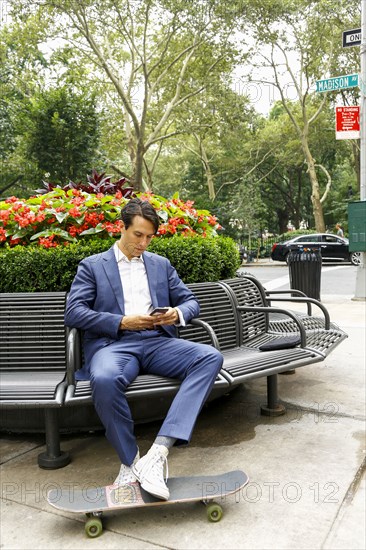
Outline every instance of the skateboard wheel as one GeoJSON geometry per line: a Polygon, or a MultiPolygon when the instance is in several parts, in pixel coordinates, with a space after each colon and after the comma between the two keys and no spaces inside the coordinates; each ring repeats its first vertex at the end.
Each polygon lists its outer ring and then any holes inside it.
{"type": "Polygon", "coordinates": [[[207,512],[208,520],[211,522],[217,522],[221,520],[223,514],[223,510],[221,506],[219,504],[213,503],[207,507],[207,512]]]}
{"type": "Polygon", "coordinates": [[[89,519],[88,520],[85,525],[85,529],[86,535],[90,538],[95,538],[101,535],[103,528],[101,519],[99,518],[94,517],[89,519]]]}

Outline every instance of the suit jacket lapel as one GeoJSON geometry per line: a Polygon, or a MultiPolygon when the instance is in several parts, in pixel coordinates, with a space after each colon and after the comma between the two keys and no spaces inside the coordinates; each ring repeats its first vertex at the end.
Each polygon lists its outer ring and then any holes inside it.
{"type": "Polygon", "coordinates": [[[120,275],[117,262],[115,258],[114,250],[112,246],[105,254],[103,259],[105,260],[103,266],[108,279],[113,290],[115,294],[117,302],[120,308],[122,314],[124,314],[124,301],[123,290],[121,282],[120,275]]]}
{"type": "Polygon", "coordinates": [[[158,301],[156,293],[157,288],[156,281],[157,281],[158,269],[156,262],[150,254],[145,252],[143,254],[143,258],[147,275],[150,292],[153,307],[158,307],[158,301]]]}

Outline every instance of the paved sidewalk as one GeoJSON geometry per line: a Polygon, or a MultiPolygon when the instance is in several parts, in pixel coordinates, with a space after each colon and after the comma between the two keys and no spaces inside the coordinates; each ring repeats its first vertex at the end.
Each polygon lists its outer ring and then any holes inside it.
{"type": "MultiPolygon", "coordinates": [[[[259,404],[265,401],[266,379],[254,380],[206,407],[201,413],[190,447],[171,450],[169,461],[170,476],[178,475],[220,473],[232,469],[243,469],[250,477],[250,484],[236,496],[228,497],[223,503],[224,517],[218,524],[208,523],[203,505],[191,503],[110,513],[104,518],[105,532],[97,539],[87,539],[84,533],[84,517],[53,510],[44,499],[49,488],[73,485],[79,488],[109,483],[113,480],[119,467],[115,454],[101,433],[62,437],[62,448],[71,452],[72,463],[63,469],[50,471],[40,470],[37,465],[37,455],[42,451],[43,437],[36,435],[3,436],[1,444],[1,512],[0,537],[1,549],[139,549],[215,549],[365,549],[365,336],[365,302],[352,301],[349,296],[322,296],[322,301],[329,310],[332,320],[340,325],[350,336],[323,363],[298,369],[294,375],[279,376],[279,393],[287,408],[285,416],[274,418],[260,416],[259,404]]],[[[149,447],[156,434],[159,423],[136,426],[139,445],[143,453],[149,447]]]]}

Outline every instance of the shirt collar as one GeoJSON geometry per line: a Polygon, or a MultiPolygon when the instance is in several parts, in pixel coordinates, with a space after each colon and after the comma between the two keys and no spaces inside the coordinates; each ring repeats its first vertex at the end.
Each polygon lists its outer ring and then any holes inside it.
{"type": "Polygon", "coordinates": [[[118,246],[117,241],[114,245],[114,252],[117,263],[118,263],[122,261],[128,263],[135,262],[139,262],[144,263],[142,255],[139,257],[133,257],[130,261],[127,257],[120,249],[118,246]]]}

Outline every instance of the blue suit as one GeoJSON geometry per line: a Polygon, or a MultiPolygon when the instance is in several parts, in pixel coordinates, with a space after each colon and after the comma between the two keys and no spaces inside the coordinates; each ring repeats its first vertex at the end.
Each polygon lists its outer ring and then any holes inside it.
{"type": "MultiPolygon", "coordinates": [[[[85,363],[77,378],[90,379],[95,407],[106,429],[106,436],[117,452],[123,464],[130,465],[135,457],[137,450],[133,429],[133,421],[125,395],[126,388],[140,373],[153,374],[180,379],[182,383],[176,395],[160,430],[159,435],[176,438],[180,442],[188,442],[201,407],[208,396],[223,362],[222,355],[212,347],[176,338],[176,327],[166,325],[157,330],[131,331],[120,331],[120,323],[124,313],[124,299],[119,270],[112,247],[107,252],[86,258],[80,264],[68,297],[65,320],[67,326],[84,330],[84,349],[85,363]]],[[[176,271],[166,258],[144,251],[143,256],[153,307],[164,306],[179,307],[186,323],[199,314],[199,305],[193,294],[180,279],[176,271]]]]}

